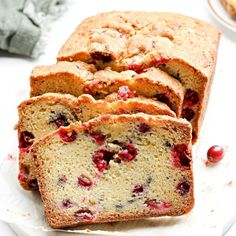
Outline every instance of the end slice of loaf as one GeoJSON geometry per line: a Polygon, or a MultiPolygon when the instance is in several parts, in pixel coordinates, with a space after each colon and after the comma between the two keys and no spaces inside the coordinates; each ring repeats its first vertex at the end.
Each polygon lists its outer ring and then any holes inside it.
{"type": "Polygon", "coordinates": [[[83,124],[77,123],[61,129],[45,137],[34,144],[31,149],[37,169],[37,177],[41,194],[49,224],[54,228],[72,227],[82,224],[129,220],[147,217],[166,216],[178,216],[189,212],[194,205],[191,148],[191,126],[187,121],[166,116],[155,116],[140,114],[135,115],[109,115],[101,116],[83,124]]]}
{"type": "Polygon", "coordinates": [[[41,96],[31,98],[24,101],[18,106],[19,120],[17,125],[19,145],[19,181],[23,188],[29,190],[38,190],[35,167],[31,156],[29,153],[30,146],[36,141],[46,135],[56,130],[61,126],[67,126],[71,123],[78,121],[82,121],[83,122],[103,114],[131,114],[141,112],[156,115],[167,115],[175,117],[175,113],[166,105],[160,102],[145,98],[136,97],[123,100],[116,99],[116,100],[108,102],[107,100],[96,100],[90,95],[82,95],[77,98],[71,95],[69,95],[48,93],[41,96]]]}

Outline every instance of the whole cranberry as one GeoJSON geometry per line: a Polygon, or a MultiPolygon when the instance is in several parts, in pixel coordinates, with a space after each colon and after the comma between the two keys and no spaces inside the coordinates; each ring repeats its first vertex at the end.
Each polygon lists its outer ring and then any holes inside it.
{"type": "Polygon", "coordinates": [[[78,185],[86,187],[88,187],[92,186],[92,181],[87,177],[83,175],[82,175],[78,177],[78,185]]]}
{"type": "Polygon", "coordinates": [[[72,142],[76,140],[77,136],[77,135],[76,131],[72,130],[73,131],[68,131],[64,129],[60,129],[58,132],[59,135],[62,141],[70,143],[68,142],[72,142]]]}
{"type": "Polygon", "coordinates": [[[34,141],[34,135],[30,132],[26,131],[22,131],[24,132],[21,132],[19,140],[19,149],[23,152],[28,152],[28,150],[33,143],[34,141]]]}
{"type": "Polygon", "coordinates": [[[208,161],[212,163],[217,163],[223,159],[225,153],[224,148],[218,145],[215,145],[213,146],[208,149],[207,156],[208,161]]]}

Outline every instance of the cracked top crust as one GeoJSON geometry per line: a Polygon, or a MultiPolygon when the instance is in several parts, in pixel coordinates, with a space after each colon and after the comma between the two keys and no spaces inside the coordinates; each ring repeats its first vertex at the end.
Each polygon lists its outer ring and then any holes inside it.
{"type": "Polygon", "coordinates": [[[169,13],[145,12],[107,12],[88,18],[81,23],[63,46],[58,55],[58,61],[67,60],[71,61],[80,60],[91,63],[102,58],[102,62],[100,66],[103,67],[103,64],[111,66],[115,70],[120,71],[129,68],[130,65],[137,64],[147,64],[154,60],[164,58],[183,61],[187,63],[207,77],[211,77],[214,69],[220,33],[214,26],[205,22],[189,17],[177,14],[169,13]]]}

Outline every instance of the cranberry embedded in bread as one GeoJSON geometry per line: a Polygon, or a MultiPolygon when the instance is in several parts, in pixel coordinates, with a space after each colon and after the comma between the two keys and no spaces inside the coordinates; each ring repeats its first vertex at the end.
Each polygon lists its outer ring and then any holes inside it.
{"type": "MultiPolygon", "coordinates": [[[[29,149],[34,142],[62,126],[68,126],[70,123],[78,121],[86,121],[102,114],[118,114],[129,113],[131,114],[141,112],[149,114],[169,115],[175,117],[174,112],[166,105],[160,102],[145,98],[135,97],[118,100],[117,99],[108,101],[109,100],[96,100],[89,95],[83,95],[77,98],[70,95],[48,93],[43,95],[26,100],[20,104],[18,108],[19,114],[19,120],[17,128],[18,129],[19,145],[19,167],[20,171],[19,176],[19,182],[25,189],[32,190],[37,189],[36,171],[31,157],[29,153],[29,149]]],[[[77,135],[73,133],[66,133],[60,132],[61,139],[65,142],[73,142],[77,135]]],[[[94,139],[95,139],[98,144],[103,142],[105,137],[104,138],[101,134],[92,133],[88,134],[94,139]]],[[[144,131],[148,127],[139,127],[144,131]]]]}

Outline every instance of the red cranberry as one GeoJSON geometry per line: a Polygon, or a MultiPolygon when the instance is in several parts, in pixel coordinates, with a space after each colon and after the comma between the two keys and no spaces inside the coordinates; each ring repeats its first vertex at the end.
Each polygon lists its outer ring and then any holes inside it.
{"type": "Polygon", "coordinates": [[[101,149],[97,151],[96,150],[95,154],[94,154],[92,159],[97,168],[100,172],[104,172],[103,171],[108,169],[109,162],[113,159],[114,153],[107,151],[109,150],[103,149],[101,149]]]}
{"type": "Polygon", "coordinates": [[[145,191],[146,186],[143,184],[137,184],[139,185],[135,185],[133,190],[132,191],[132,192],[134,196],[138,196],[142,195],[145,191]]]}
{"type": "Polygon", "coordinates": [[[119,151],[118,154],[119,158],[123,161],[127,162],[131,161],[136,157],[137,153],[138,153],[136,148],[135,147],[132,143],[127,143],[124,148],[124,149],[119,151]]]}
{"type": "Polygon", "coordinates": [[[151,128],[148,124],[144,123],[140,123],[138,126],[140,132],[143,133],[149,132],[151,128]]]}
{"type": "Polygon", "coordinates": [[[54,123],[58,128],[62,126],[68,126],[70,124],[67,119],[65,115],[61,113],[58,113],[55,118],[49,121],[49,123],[54,123]]]}
{"type": "Polygon", "coordinates": [[[92,91],[88,88],[85,87],[83,90],[83,93],[86,94],[93,95],[92,91]]]}
{"type": "Polygon", "coordinates": [[[180,168],[189,169],[190,167],[191,160],[191,156],[188,150],[186,145],[184,144],[177,144],[179,145],[175,145],[172,149],[171,152],[173,160],[173,163],[175,167],[180,168]]]}
{"type": "Polygon", "coordinates": [[[171,204],[166,202],[160,201],[156,202],[158,201],[155,199],[150,199],[148,200],[147,200],[143,203],[147,206],[152,209],[159,210],[163,210],[167,209],[171,207],[171,204]]]}
{"type": "Polygon", "coordinates": [[[121,87],[120,87],[117,93],[118,93],[118,99],[126,101],[128,98],[132,98],[135,97],[135,93],[134,92],[130,90],[128,86],[123,86],[121,87]]]}
{"type": "Polygon", "coordinates": [[[194,117],[195,113],[192,109],[188,108],[184,108],[182,111],[182,116],[181,114],[182,118],[188,119],[186,120],[191,121],[194,117]]]}
{"type": "Polygon", "coordinates": [[[146,72],[146,69],[142,66],[144,65],[136,64],[130,64],[128,67],[129,70],[133,70],[134,71],[138,74],[140,74],[146,72]]]}
{"type": "Polygon", "coordinates": [[[78,177],[78,185],[85,186],[83,187],[88,187],[92,186],[92,181],[87,177],[83,175],[82,175],[78,177]]]}
{"type": "Polygon", "coordinates": [[[157,94],[155,97],[157,100],[166,104],[171,107],[171,104],[169,99],[165,94],[161,93],[162,94],[157,94]]]}
{"type": "Polygon", "coordinates": [[[33,144],[34,140],[34,135],[30,132],[26,131],[22,131],[24,132],[21,132],[19,140],[19,145],[20,151],[24,152],[28,152],[29,149],[32,144],[33,144]]]}
{"type": "Polygon", "coordinates": [[[64,199],[62,202],[62,207],[68,209],[66,208],[71,208],[73,204],[72,203],[69,199],[64,199]]]}
{"type": "Polygon", "coordinates": [[[93,214],[88,208],[84,207],[74,213],[74,216],[81,221],[92,221],[94,217],[93,214]]]}
{"type": "Polygon", "coordinates": [[[98,52],[94,52],[90,53],[91,57],[95,60],[98,60],[103,62],[104,63],[108,63],[112,61],[112,56],[107,53],[100,52],[96,51],[98,52]]]}
{"type": "Polygon", "coordinates": [[[22,170],[18,175],[18,180],[21,184],[24,183],[28,182],[28,178],[22,170]]]}
{"type": "Polygon", "coordinates": [[[213,145],[215,146],[210,147],[207,153],[207,158],[209,162],[213,163],[217,163],[223,159],[225,153],[224,148],[218,145],[213,145]]]}
{"type": "Polygon", "coordinates": [[[58,132],[58,135],[59,133],[61,139],[65,142],[72,142],[77,138],[77,134],[76,131],[73,130],[68,132],[68,131],[64,129],[60,129],[58,132]]]}
{"type": "Polygon", "coordinates": [[[106,136],[102,134],[94,132],[89,133],[89,135],[95,140],[96,144],[100,145],[103,144],[106,138],[106,136]]]}
{"type": "Polygon", "coordinates": [[[28,181],[28,185],[30,189],[34,190],[38,189],[38,184],[37,179],[32,179],[28,181]]]}
{"type": "Polygon", "coordinates": [[[184,195],[188,193],[190,189],[190,183],[188,181],[184,181],[180,183],[176,186],[176,191],[181,195],[183,196],[184,195]]]}
{"type": "Polygon", "coordinates": [[[199,96],[197,92],[193,90],[189,89],[188,89],[185,94],[184,101],[184,106],[188,106],[189,107],[195,105],[199,102],[199,96]]]}

